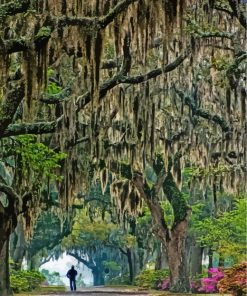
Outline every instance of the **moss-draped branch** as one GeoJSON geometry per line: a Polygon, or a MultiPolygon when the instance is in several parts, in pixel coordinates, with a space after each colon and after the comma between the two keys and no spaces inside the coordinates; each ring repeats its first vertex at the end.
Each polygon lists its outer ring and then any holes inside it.
{"type": "Polygon", "coordinates": [[[221,126],[223,132],[230,132],[232,131],[232,127],[231,126],[224,118],[217,114],[210,114],[212,113],[204,109],[197,107],[193,101],[191,97],[185,95],[182,91],[175,89],[177,93],[182,100],[184,100],[184,103],[191,109],[193,117],[194,116],[198,116],[209,120],[210,121],[214,122],[216,124],[220,125],[220,128],[221,126]]]}
{"type": "Polygon", "coordinates": [[[25,95],[25,86],[23,81],[19,82],[18,83],[18,84],[13,86],[13,87],[7,94],[5,99],[1,105],[0,106],[0,137],[1,137],[9,125],[12,121],[16,111],[18,107],[25,95]]]}
{"type": "MultiPolygon", "coordinates": [[[[184,53],[183,53],[177,58],[172,62],[168,64],[163,68],[158,68],[150,71],[145,74],[133,76],[126,76],[126,72],[123,68],[118,74],[102,83],[99,88],[99,98],[102,99],[107,93],[110,90],[116,86],[122,83],[131,84],[138,84],[157,77],[161,75],[172,71],[182,64],[184,60],[189,56],[190,50],[186,49],[184,53]]],[[[76,103],[77,107],[77,112],[78,112],[86,106],[91,100],[91,93],[88,91],[83,95],[79,97],[78,98],[76,103]]]]}
{"type": "Polygon", "coordinates": [[[6,130],[1,134],[0,133],[0,138],[28,134],[41,134],[54,133],[56,130],[56,126],[57,128],[58,121],[53,121],[51,122],[46,122],[28,123],[10,124],[6,130]]]}

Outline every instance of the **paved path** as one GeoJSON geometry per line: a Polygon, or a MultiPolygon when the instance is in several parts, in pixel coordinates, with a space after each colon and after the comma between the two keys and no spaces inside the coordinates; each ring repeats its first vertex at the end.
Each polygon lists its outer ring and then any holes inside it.
{"type": "Polygon", "coordinates": [[[123,295],[130,296],[147,296],[149,295],[148,292],[144,291],[139,291],[131,289],[127,289],[123,288],[124,289],[114,288],[116,289],[112,288],[96,287],[98,288],[91,288],[79,289],[78,291],[74,292],[70,292],[70,291],[63,293],[59,293],[47,295],[48,296],[53,296],[57,295],[62,296],[69,296],[67,295],[76,296],[80,296],[78,295],[85,296],[125,296],[123,295]]]}

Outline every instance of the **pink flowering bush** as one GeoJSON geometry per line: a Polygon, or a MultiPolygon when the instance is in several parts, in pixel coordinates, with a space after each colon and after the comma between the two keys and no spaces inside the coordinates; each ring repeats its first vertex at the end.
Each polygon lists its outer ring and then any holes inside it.
{"type": "Polygon", "coordinates": [[[169,278],[165,278],[161,284],[160,286],[161,290],[168,290],[169,288],[170,282],[169,278]]]}
{"type": "MultiPolygon", "coordinates": [[[[220,268],[210,268],[208,271],[209,274],[211,274],[211,277],[207,277],[199,279],[196,279],[190,282],[190,287],[192,292],[197,293],[213,293],[218,292],[217,284],[224,276],[224,274],[220,268]]],[[[161,284],[159,284],[158,288],[164,290],[168,290],[170,282],[169,278],[165,278],[161,284]]]]}
{"type": "Polygon", "coordinates": [[[218,282],[224,277],[224,273],[222,272],[220,268],[211,268],[207,271],[211,274],[211,277],[203,278],[201,280],[201,286],[198,290],[198,292],[211,293],[218,292],[217,285],[218,282]]]}

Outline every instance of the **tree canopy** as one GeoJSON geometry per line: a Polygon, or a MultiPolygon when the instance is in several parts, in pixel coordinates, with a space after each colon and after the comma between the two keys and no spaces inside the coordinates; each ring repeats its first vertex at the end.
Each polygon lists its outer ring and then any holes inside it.
{"type": "MultiPolygon", "coordinates": [[[[31,235],[35,221],[40,215],[42,207],[53,208],[62,222],[71,215],[79,200],[84,199],[92,184],[100,178],[103,193],[109,184],[111,196],[122,220],[127,215],[137,215],[145,202],[152,216],[153,231],[165,247],[170,269],[171,290],[185,292],[189,290],[189,281],[186,275],[185,242],[191,209],[181,189],[184,181],[184,169],[190,170],[190,195],[194,186],[211,187],[216,206],[219,191],[235,192],[240,195],[246,190],[247,179],[246,92],[246,23],[245,4],[238,0],[193,1],[171,0],[120,0],[62,1],[9,0],[0,2],[0,166],[0,254],[3,259],[0,265],[2,272],[8,274],[6,267],[9,236],[21,218],[27,237],[31,235]],[[167,219],[166,211],[172,213],[173,221],[167,219]],[[175,247],[179,240],[179,248],[175,247]]],[[[0,288],[7,293],[8,279],[0,282],[0,288]]]]}

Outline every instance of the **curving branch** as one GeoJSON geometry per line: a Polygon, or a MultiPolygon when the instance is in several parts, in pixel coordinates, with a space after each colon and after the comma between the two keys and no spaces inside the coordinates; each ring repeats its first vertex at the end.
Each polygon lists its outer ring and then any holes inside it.
{"type": "Polygon", "coordinates": [[[119,14],[128,9],[129,5],[133,3],[141,0],[122,0],[111,9],[107,15],[100,17],[72,17],[64,16],[57,19],[54,18],[54,21],[57,22],[57,26],[59,27],[70,26],[79,26],[84,28],[88,30],[89,31],[95,31],[103,29],[107,27],[119,14]]]}
{"type": "MultiPolygon", "coordinates": [[[[13,188],[3,183],[0,183],[0,192],[6,193],[5,194],[6,196],[8,201],[8,205],[6,208],[6,210],[11,212],[12,213],[16,212],[19,210],[18,207],[22,202],[21,198],[13,188]]],[[[1,199],[0,201],[1,203],[1,199]]]]}
{"type": "Polygon", "coordinates": [[[99,24],[100,28],[104,28],[115,19],[117,15],[118,15],[127,9],[130,5],[131,4],[137,1],[141,1],[139,0],[122,0],[112,9],[110,11],[106,16],[100,18],[99,20],[99,24]]]}
{"type": "MultiPolygon", "coordinates": [[[[102,99],[107,93],[110,90],[121,83],[132,84],[137,84],[156,78],[156,77],[161,75],[172,71],[177,68],[180,64],[182,64],[185,59],[189,56],[190,50],[188,47],[183,53],[172,62],[164,67],[165,68],[158,68],[150,71],[145,74],[141,75],[133,76],[126,76],[126,71],[122,69],[118,74],[102,83],[99,89],[99,98],[102,99]]],[[[91,100],[91,94],[88,90],[84,95],[78,97],[76,104],[77,108],[77,112],[78,112],[86,106],[91,100]]]]}
{"type": "Polygon", "coordinates": [[[222,129],[222,131],[227,133],[232,131],[232,128],[230,124],[223,118],[220,115],[216,114],[211,114],[211,112],[203,109],[196,106],[193,101],[189,96],[185,96],[183,92],[175,88],[175,90],[181,99],[185,101],[183,102],[191,109],[192,113],[192,115],[201,117],[213,122],[219,125],[222,129]]]}
{"type": "Polygon", "coordinates": [[[78,260],[78,261],[82,263],[90,269],[91,269],[91,270],[95,268],[95,265],[93,263],[82,258],[80,258],[82,257],[76,254],[71,252],[67,252],[67,255],[69,255],[73,257],[78,260]]]}

